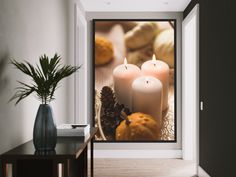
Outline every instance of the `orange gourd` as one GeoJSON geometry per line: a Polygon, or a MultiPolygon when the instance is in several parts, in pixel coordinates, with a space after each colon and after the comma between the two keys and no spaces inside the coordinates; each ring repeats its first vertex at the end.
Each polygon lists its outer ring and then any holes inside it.
{"type": "Polygon", "coordinates": [[[159,122],[156,121],[152,116],[142,113],[141,113],[137,112],[139,113],[134,113],[128,116],[127,116],[126,120],[123,120],[117,128],[116,131],[116,140],[119,141],[152,141],[159,140],[160,128],[159,122]]]}
{"type": "Polygon", "coordinates": [[[101,65],[107,64],[108,63],[113,59],[114,51],[113,44],[107,39],[103,37],[96,36],[95,39],[95,64],[96,66],[101,65]]]}

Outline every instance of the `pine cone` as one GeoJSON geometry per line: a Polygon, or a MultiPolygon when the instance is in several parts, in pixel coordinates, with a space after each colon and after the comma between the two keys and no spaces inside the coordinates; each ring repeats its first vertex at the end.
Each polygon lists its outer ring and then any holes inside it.
{"type": "Polygon", "coordinates": [[[114,106],[116,101],[115,100],[115,96],[111,88],[107,86],[104,86],[102,89],[101,93],[101,97],[102,107],[104,110],[105,111],[112,111],[114,110],[114,106]]]}
{"type": "Polygon", "coordinates": [[[102,111],[101,120],[101,124],[103,128],[103,131],[105,135],[108,140],[115,140],[115,132],[117,127],[124,118],[122,115],[123,114],[130,115],[131,113],[129,109],[124,107],[124,105],[116,102],[116,98],[114,93],[113,91],[110,87],[106,86],[105,85],[102,89],[101,93],[102,111]]]}
{"type": "Polygon", "coordinates": [[[101,122],[103,129],[103,131],[107,138],[107,139],[112,140],[116,139],[115,138],[116,125],[116,119],[115,121],[114,116],[112,116],[104,114],[104,116],[103,114],[101,118],[101,122]]]}

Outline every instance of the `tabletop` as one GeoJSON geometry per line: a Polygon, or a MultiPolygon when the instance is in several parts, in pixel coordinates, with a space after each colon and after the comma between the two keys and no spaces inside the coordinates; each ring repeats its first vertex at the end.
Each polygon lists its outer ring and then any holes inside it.
{"type": "Polygon", "coordinates": [[[1,156],[2,160],[4,158],[9,160],[12,159],[31,159],[35,158],[40,159],[61,159],[59,158],[65,159],[65,158],[69,159],[78,158],[78,157],[97,132],[97,128],[92,128],[91,127],[90,134],[84,138],[80,137],[66,137],[64,138],[58,137],[56,147],[54,151],[41,151],[39,152],[35,150],[32,140],[20,145],[13,149],[2,154],[1,156]]]}

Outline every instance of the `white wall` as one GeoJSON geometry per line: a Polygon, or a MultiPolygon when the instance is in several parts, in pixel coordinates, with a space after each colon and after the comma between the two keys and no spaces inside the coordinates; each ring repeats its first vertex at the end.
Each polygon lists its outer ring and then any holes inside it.
{"type": "MultiPolygon", "coordinates": [[[[67,51],[68,47],[68,35],[67,30],[68,5],[65,0],[20,0],[0,0],[0,59],[7,53],[10,57],[18,60],[19,61],[27,60],[34,64],[37,62],[39,56],[45,53],[51,57],[57,51],[62,57],[64,62],[69,61],[69,56],[67,51]]],[[[10,97],[13,95],[14,89],[17,85],[16,80],[28,82],[28,78],[8,64],[5,69],[2,77],[7,78],[7,83],[4,88],[0,90],[0,153],[10,149],[11,148],[32,138],[33,125],[37,110],[40,103],[36,100],[34,96],[30,96],[16,106],[15,107],[13,102],[7,103],[10,97]]],[[[53,109],[56,123],[68,122],[74,120],[73,116],[67,108],[73,106],[69,103],[72,101],[68,99],[67,80],[61,83],[61,87],[56,92],[56,100],[51,104],[53,109]]]]}
{"type": "Polygon", "coordinates": [[[67,36],[68,38],[68,46],[67,44],[68,56],[69,56],[67,62],[73,65],[81,66],[78,72],[68,79],[68,86],[69,84],[67,95],[68,100],[70,103],[68,109],[68,113],[69,118],[74,118],[69,120],[69,122],[74,122],[82,124],[87,124],[87,94],[89,91],[87,88],[87,49],[87,29],[86,27],[87,23],[84,17],[84,12],[81,5],[79,0],[67,0],[68,10],[67,26],[68,30],[67,36]]]}
{"type": "Polygon", "coordinates": [[[182,61],[183,74],[182,78],[183,82],[182,92],[183,91],[182,97],[182,101],[183,107],[182,105],[183,125],[183,160],[190,160],[198,162],[198,132],[199,114],[198,116],[199,108],[199,87],[198,89],[199,83],[198,79],[199,67],[199,50],[198,43],[199,35],[198,28],[199,30],[198,16],[199,12],[198,11],[198,4],[184,20],[182,25],[183,29],[183,63],[182,61]]]}
{"type": "MultiPolygon", "coordinates": [[[[182,37],[181,32],[182,31],[181,27],[183,17],[182,16],[182,12],[163,12],[165,13],[159,12],[86,12],[86,18],[88,22],[88,26],[87,27],[88,31],[87,36],[89,42],[88,43],[87,52],[88,56],[88,71],[87,69],[88,75],[88,90],[91,90],[88,93],[88,100],[89,106],[87,119],[90,121],[93,119],[92,114],[93,110],[91,105],[92,97],[92,83],[91,85],[92,79],[92,70],[94,69],[91,63],[92,59],[92,37],[91,39],[92,33],[92,25],[91,20],[94,19],[164,19],[177,19],[177,93],[177,123],[177,143],[95,143],[95,149],[99,151],[100,150],[155,150],[176,150],[176,157],[179,157],[179,150],[181,150],[181,110],[181,49],[181,41],[182,37]]],[[[155,157],[155,153],[154,155],[153,157],[155,157]]],[[[158,157],[158,151],[157,153],[158,157]]]]}

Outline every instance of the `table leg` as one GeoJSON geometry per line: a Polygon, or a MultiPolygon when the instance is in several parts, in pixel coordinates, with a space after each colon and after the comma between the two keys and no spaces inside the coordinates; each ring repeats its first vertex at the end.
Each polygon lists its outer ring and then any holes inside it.
{"type": "Polygon", "coordinates": [[[59,177],[58,170],[59,170],[58,167],[58,161],[54,160],[53,163],[53,177],[59,177]]]}
{"type": "Polygon", "coordinates": [[[68,163],[67,168],[65,165],[65,169],[66,171],[68,167],[69,168],[68,171],[68,176],[64,176],[67,177],[88,177],[88,169],[87,162],[88,164],[87,157],[87,145],[86,147],[83,151],[79,156],[77,159],[72,159],[68,160],[68,163]]]}
{"type": "Polygon", "coordinates": [[[62,167],[62,171],[63,177],[70,177],[69,171],[68,167],[69,169],[69,163],[68,165],[69,161],[67,159],[65,162],[64,160],[62,167]]]}
{"type": "Polygon", "coordinates": [[[12,177],[17,177],[17,161],[15,159],[12,163],[12,177]]]}
{"type": "Polygon", "coordinates": [[[8,166],[10,163],[12,167],[11,169],[11,173],[9,174],[12,174],[12,177],[17,177],[17,164],[16,160],[10,160],[12,161],[1,159],[0,162],[0,168],[1,166],[0,173],[0,177],[8,177],[9,173],[8,175],[9,170],[8,166]]]}
{"type": "Polygon", "coordinates": [[[79,174],[81,174],[81,177],[88,177],[88,164],[87,157],[88,159],[87,154],[87,149],[88,151],[87,145],[86,147],[83,151],[81,155],[79,156],[78,160],[80,168],[79,169],[79,174]]]}
{"type": "Polygon", "coordinates": [[[3,177],[3,168],[2,159],[0,159],[0,169],[1,167],[0,172],[0,177],[3,177]]]}
{"type": "Polygon", "coordinates": [[[90,164],[91,170],[90,168],[91,177],[95,176],[94,175],[94,160],[93,162],[94,158],[94,146],[93,139],[92,137],[90,144],[91,148],[90,149],[90,164]]]}
{"type": "Polygon", "coordinates": [[[0,177],[7,177],[7,164],[5,160],[1,159],[0,161],[1,169],[0,173],[0,177]]]}

